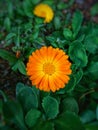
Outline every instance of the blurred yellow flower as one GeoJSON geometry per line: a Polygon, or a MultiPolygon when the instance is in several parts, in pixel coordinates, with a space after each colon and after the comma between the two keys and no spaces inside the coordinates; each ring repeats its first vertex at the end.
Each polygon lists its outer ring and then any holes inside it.
{"type": "Polygon", "coordinates": [[[26,71],[27,69],[27,75],[30,76],[30,80],[32,81],[32,85],[37,85],[35,86],[41,90],[48,91],[56,92],[54,91],[61,89],[59,88],[64,88],[66,84],[67,84],[70,79],[69,75],[73,72],[72,71],[70,68],[71,64],[69,60],[68,59],[68,55],[66,55],[64,51],[58,48],[54,48],[50,46],[51,47],[45,47],[45,46],[38,50],[37,50],[34,52],[32,54],[29,58],[29,62],[28,60],[26,71]]]}
{"type": "Polygon", "coordinates": [[[48,23],[53,19],[54,13],[51,7],[46,4],[40,4],[36,6],[34,10],[34,14],[39,17],[44,18],[45,18],[44,23],[48,23]]]}

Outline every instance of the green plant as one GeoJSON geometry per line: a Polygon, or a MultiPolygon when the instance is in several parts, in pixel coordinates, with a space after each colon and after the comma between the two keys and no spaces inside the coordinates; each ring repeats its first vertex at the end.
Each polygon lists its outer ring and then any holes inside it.
{"type": "MultiPolygon", "coordinates": [[[[49,0],[26,0],[22,1],[18,0],[14,1],[10,0],[6,0],[5,8],[2,6],[3,13],[0,13],[0,22],[1,30],[0,39],[4,42],[3,47],[0,51],[0,57],[8,61],[13,71],[15,71],[26,76],[26,66],[28,59],[32,52],[39,48],[43,46],[52,46],[55,48],[60,48],[69,55],[69,59],[72,64],[71,68],[72,72],[69,83],[67,84],[65,88],[59,90],[54,93],[50,92],[49,93],[40,91],[30,84],[27,86],[22,83],[18,83],[16,87],[16,96],[14,100],[10,99],[4,94],[2,90],[0,90],[0,94],[4,97],[0,100],[0,114],[1,118],[0,127],[1,130],[39,130],[37,129],[46,130],[61,130],[59,129],[66,130],[97,130],[98,128],[98,68],[98,24],[94,23],[91,18],[89,21],[85,21],[83,12],[78,9],[76,9],[73,13],[71,9],[75,1],[73,0],[69,0],[66,4],[64,1],[56,0],[55,1],[49,0]],[[42,18],[36,17],[33,13],[34,7],[41,2],[50,5],[54,11],[54,18],[51,23],[45,24],[44,23],[42,18]],[[9,47],[9,49],[6,48],[9,47]]],[[[92,17],[97,14],[96,9],[98,4],[94,4],[90,11],[92,17]]]]}
{"type": "Polygon", "coordinates": [[[6,100],[3,100],[2,103],[2,111],[5,123],[5,125],[4,127],[2,123],[1,125],[1,129],[3,129],[5,127],[9,127],[9,130],[13,125],[13,128],[17,130],[17,129],[26,130],[28,129],[33,130],[33,129],[36,130],[40,128],[40,129],[44,130],[44,129],[46,130],[50,128],[51,130],[53,129],[57,129],[62,128],[64,129],[69,128],[70,130],[74,128],[84,129],[84,127],[79,118],[75,113],[79,112],[73,109],[77,108],[78,110],[78,106],[76,101],[74,98],[70,99],[66,94],[65,100],[64,97],[62,98],[59,97],[59,94],[55,94],[42,92],[38,90],[33,87],[32,88],[21,83],[18,83],[16,87],[16,98],[17,99],[13,100],[6,98],[6,100]],[[64,109],[60,111],[60,107],[63,105],[65,108],[66,106],[66,102],[69,106],[69,108],[65,109],[64,111],[64,109]],[[74,124],[69,125],[66,123],[70,123],[70,119],[71,117],[74,122],[74,124]],[[74,113],[71,111],[67,111],[70,107],[74,112],[74,113]],[[70,102],[67,102],[67,100],[70,100],[70,102]],[[63,98],[64,99],[64,103],[63,100],[63,98]],[[71,101],[75,100],[74,101],[74,102],[71,101]],[[61,100],[61,104],[60,102],[61,100]],[[64,128],[63,127],[64,125],[64,128]]]}
{"type": "MultiPolygon", "coordinates": [[[[93,128],[97,128],[98,111],[98,107],[96,103],[95,106],[95,111],[93,107],[92,111],[90,108],[85,111],[84,111],[79,114],[78,115],[79,110],[79,106],[80,107],[77,101],[74,97],[75,92],[73,92],[73,95],[69,95],[71,94],[67,91],[63,94],[55,93],[48,93],[41,91],[40,91],[33,86],[32,87],[32,88],[28,86],[21,83],[18,83],[16,87],[16,99],[10,99],[1,91],[0,91],[3,98],[4,99],[0,100],[0,111],[2,119],[0,126],[0,128],[1,130],[5,129],[9,130],[12,128],[15,130],[19,130],[17,129],[24,130],[35,130],[40,129],[45,130],[52,129],[56,130],[60,129],[64,130],[66,129],[70,130],[79,129],[81,130],[88,129],[92,130],[93,128]],[[95,122],[90,124],[91,120],[95,122]],[[88,123],[86,126],[85,123],[88,123]]],[[[91,104],[91,106],[93,102],[94,103],[93,101],[91,104]]]]}

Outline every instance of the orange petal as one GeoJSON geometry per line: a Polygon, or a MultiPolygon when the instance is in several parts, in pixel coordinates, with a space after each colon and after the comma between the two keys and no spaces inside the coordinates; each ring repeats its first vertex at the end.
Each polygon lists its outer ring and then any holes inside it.
{"type": "Polygon", "coordinates": [[[40,89],[46,91],[50,91],[49,84],[48,75],[45,75],[42,79],[39,85],[38,84],[39,88],[40,89]]]}
{"type": "Polygon", "coordinates": [[[57,87],[55,83],[54,84],[54,80],[52,76],[49,76],[49,87],[51,91],[55,92],[57,89],[57,87]]]}

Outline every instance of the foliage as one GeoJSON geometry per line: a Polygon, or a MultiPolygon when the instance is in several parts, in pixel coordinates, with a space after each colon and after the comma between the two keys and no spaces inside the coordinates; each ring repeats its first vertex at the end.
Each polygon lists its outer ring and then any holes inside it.
{"type": "Polygon", "coordinates": [[[54,93],[50,92],[48,93],[40,91],[30,84],[28,85],[21,83],[17,83],[16,88],[16,96],[13,100],[0,89],[0,94],[2,98],[0,98],[0,130],[39,130],[58,130],[62,129],[66,130],[97,130],[98,128],[98,68],[98,24],[92,22],[92,17],[97,14],[98,3],[95,3],[90,10],[91,18],[89,21],[85,21],[83,12],[78,9],[73,12],[72,13],[71,8],[75,2],[75,0],[70,0],[67,2],[59,0],[23,0],[1,0],[0,7],[0,37],[2,49],[0,49],[0,57],[5,60],[7,60],[13,71],[22,74],[26,77],[26,64],[28,60],[29,55],[34,51],[39,48],[43,46],[50,46],[57,47],[63,49],[67,53],[72,64],[72,72],[69,83],[67,84],[65,88],[58,91],[54,93]],[[44,24],[43,19],[35,16],[33,13],[34,8],[40,1],[51,6],[54,11],[54,17],[52,21],[48,24],[44,24]]]}

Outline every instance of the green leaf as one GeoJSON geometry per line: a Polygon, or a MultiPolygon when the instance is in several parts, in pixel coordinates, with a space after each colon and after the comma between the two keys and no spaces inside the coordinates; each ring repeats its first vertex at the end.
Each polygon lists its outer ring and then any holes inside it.
{"type": "Polygon", "coordinates": [[[37,123],[31,130],[54,130],[54,124],[52,122],[46,121],[41,121],[37,123]]]}
{"type": "Polygon", "coordinates": [[[96,52],[98,48],[98,37],[94,35],[89,35],[85,38],[84,43],[84,45],[88,52],[89,51],[90,53],[94,53],[92,54],[96,53],[96,52]]]}
{"type": "Polygon", "coordinates": [[[91,94],[91,95],[93,99],[97,99],[98,101],[98,92],[95,92],[91,94]]]}
{"type": "Polygon", "coordinates": [[[7,7],[8,16],[11,18],[13,18],[14,13],[14,9],[13,2],[9,1],[11,2],[7,1],[8,6],[7,7]]]}
{"type": "Polygon", "coordinates": [[[10,33],[6,36],[5,40],[7,41],[16,36],[16,34],[14,33],[10,33]]]}
{"type": "Polygon", "coordinates": [[[90,12],[92,16],[94,16],[98,14],[98,2],[94,4],[91,8],[90,12]]]}
{"type": "Polygon", "coordinates": [[[69,55],[72,61],[79,67],[85,67],[86,66],[88,61],[87,57],[86,52],[82,44],[83,43],[78,42],[74,42],[70,45],[69,50],[69,55]]]}
{"type": "Polygon", "coordinates": [[[87,110],[82,113],[80,118],[83,123],[88,123],[94,120],[95,118],[96,117],[94,112],[90,110],[87,110]]]}
{"type": "Polygon", "coordinates": [[[0,96],[2,96],[4,101],[7,101],[7,97],[5,93],[1,90],[0,91],[0,96]]]}
{"type": "Polygon", "coordinates": [[[29,57],[32,53],[33,52],[37,49],[29,47],[25,50],[25,57],[28,58],[29,58],[29,57]]]}
{"type": "Polygon", "coordinates": [[[83,19],[83,15],[80,11],[76,11],[73,16],[72,21],[72,28],[74,35],[74,37],[76,37],[81,27],[81,26],[83,19]]]}
{"type": "Polygon", "coordinates": [[[55,129],[58,130],[85,130],[85,129],[79,118],[75,113],[70,112],[66,111],[68,112],[65,112],[58,117],[55,121],[55,129]]]}
{"type": "Polygon", "coordinates": [[[31,88],[27,86],[24,87],[23,85],[23,89],[21,85],[22,84],[17,84],[16,89],[17,87],[16,91],[17,89],[17,96],[16,94],[17,98],[21,104],[25,112],[26,110],[26,112],[33,108],[37,108],[38,106],[38,99],[36,94],[34,90],[31,88]],[[19,91],[19,86],[21,86],[20,89],[19,91]]]}
{"type": "Polygon", "coordinates": [[[69,7],[69,5],[62,1],[57,4],[57,8],[60,10],[65,9],[69,7]]]}
{"type": "Polygon", "coordinates": [[[25,127],[23,116],[23,112],[20,104],[19,103],[19,102],[11,100],[9,100],[3,103],[3,109],[4,117],[7,121],[11,121],[10,122],[15,124],[18,128],[22,129],[27,130],[26,125],[25,127]]]}
{"type": "Polygon", "coordinates": [[[41,116],[41,112],[36,109],[32,109],[26,114],[25,119],[26,124],[30,127],[34,126],[37,122],[39,117],[41,116]]]}
{"type": "Polygon", "coordinates": [[[3,59],[8,61],[11,66],[15,64],[17,60],[17,58],[11,53],[5,50],[1,49],[0,50],[0,57],[3,58],[3,59]]]}
{"type": "Polygon", "coordinates": [[[85,35],[86,34],[83,34],[78,37],[77,38],[75,41],[81,42],[84,41],[85,35]]]}
{"type": "Polygon", "coordinates": [[[76,74],[74,74],[76,80],[76,84],[78,84],[81,79],[83,75],[83,72],[81,68],[76,74]]]}
{"type": "Polygon", "coordinates": [[[6,17],[4,21],[4,26],[7,31],[10,31],[11,26],[11,22],[9,18],[10,17],[6,17]]]}
{"type": "Polygon", "coordinates": [[[17,82],[16,89],[16,95],[17,97],[19,93],[24,89],[25,89],[25,85],[23,83],[19,82],[18,84],[17,82]]]}
{"type": "Polygon", "coordinates": [[[96,118],[98,121],[98,106],[97,104],[96,111],[96,118]]]}
{"type": "Polygon", "coordinates": [[[66,92],[70,92],[74,90],[76,84],[76,80],[74,76],[70,76],[70,79],[68,83],[65,87],[66,88],[64,88],[66,92]]]}
{"type": "Polygon", "coordinates": [[[24,63],[22,62],[24,61],[19,60],[18,62],[18,66],[17,66],[20,73],[24,75],[26,75],[26,68],[24,63]]]}
{"type": "Polygon", "coordinates": [[[38,38],[39,32],[39,27],[38,29],[34,29],[33,32],[32,40],[33,38],[34,40],[38,38]]]}
{"type": "Polygon", "coordinates": [[[67,40],[71,40],[72,38],[72,33],[70,29],[66,28],[64,28],[63,33],[64,36],[67,40]]]}
{"type": "Polygon", "coordinates": [[[88,124],[86,125],[85,126],[86,130],[97,130],[98,129],[98,125],[88,124]]]}
{"type": "Polygon", "coordinates": [[[72,97],[68,97],[66,98],[62,101],[61,106],[63,111],[71,111],[76,113],[77,114],[78,114],[79,110],[78,104],[76,100],[72,97]]]}
{"type": "MultiPolygon", "coordinates": [[[[0,126],[0,130],[13,130],[13,128],[12,128],[8,126],[0,126]]],[[[16,129],[14,129],[14,130],[15,130],[16,129]]]]}
{"type": "Polygon", "coordinates": [[[33,5],[32,0],[28,0],[30,1],[26,0],[24,1],[23,2],[23,7],[25,15],[31,18],[33,17],[33,5]]]}
{"type": "Polygon", "coordinates": [[[87,69],[87,73],[93,76],[91,77],[97,79],[98,77],[98,62],[94,62],[92,61],[88,67],[87,69]]]}
{"type": "Polygon", "coordinates": [[[47,96],[43,99],[42,104],[42,106],[46,114],[46,116],[48,119],[52,119],[56,117],[59,111],[59,105],[56,99],[52,97],[48,96],[47,96]]]}
{"type": "Polygon", "coordinates": [[[2,112],[3,102],[0,98],[0,115],[2,112]]]}
{"type": "Polygon", "coordinates": [[[19,70],[20,73],[24,75],[28,75],[26,73],[26,69],[25,65],[22,60],[17,60],[17,61],[13,67],[12,68],[13,71],[19,70]]]}
{"type": "Polygon", "coordinates": [[[54,16],[54,23],[55,29],[59,29],[61,25],[60,17],[56,16],[55,18],[54,16]]]}
{"type": "Polygon", "coordinates": [[[41,2],[50,6],[50,7],[54,5],[54,1],[52,0],[44,0],[41,2]]]}
{"type": "Polygon", "coordinates": [[[41,1],[39,0],[35,0],[37,1],[31,0],[34,5],[35,3],[35,5],[39,3],[41,1]]]}

